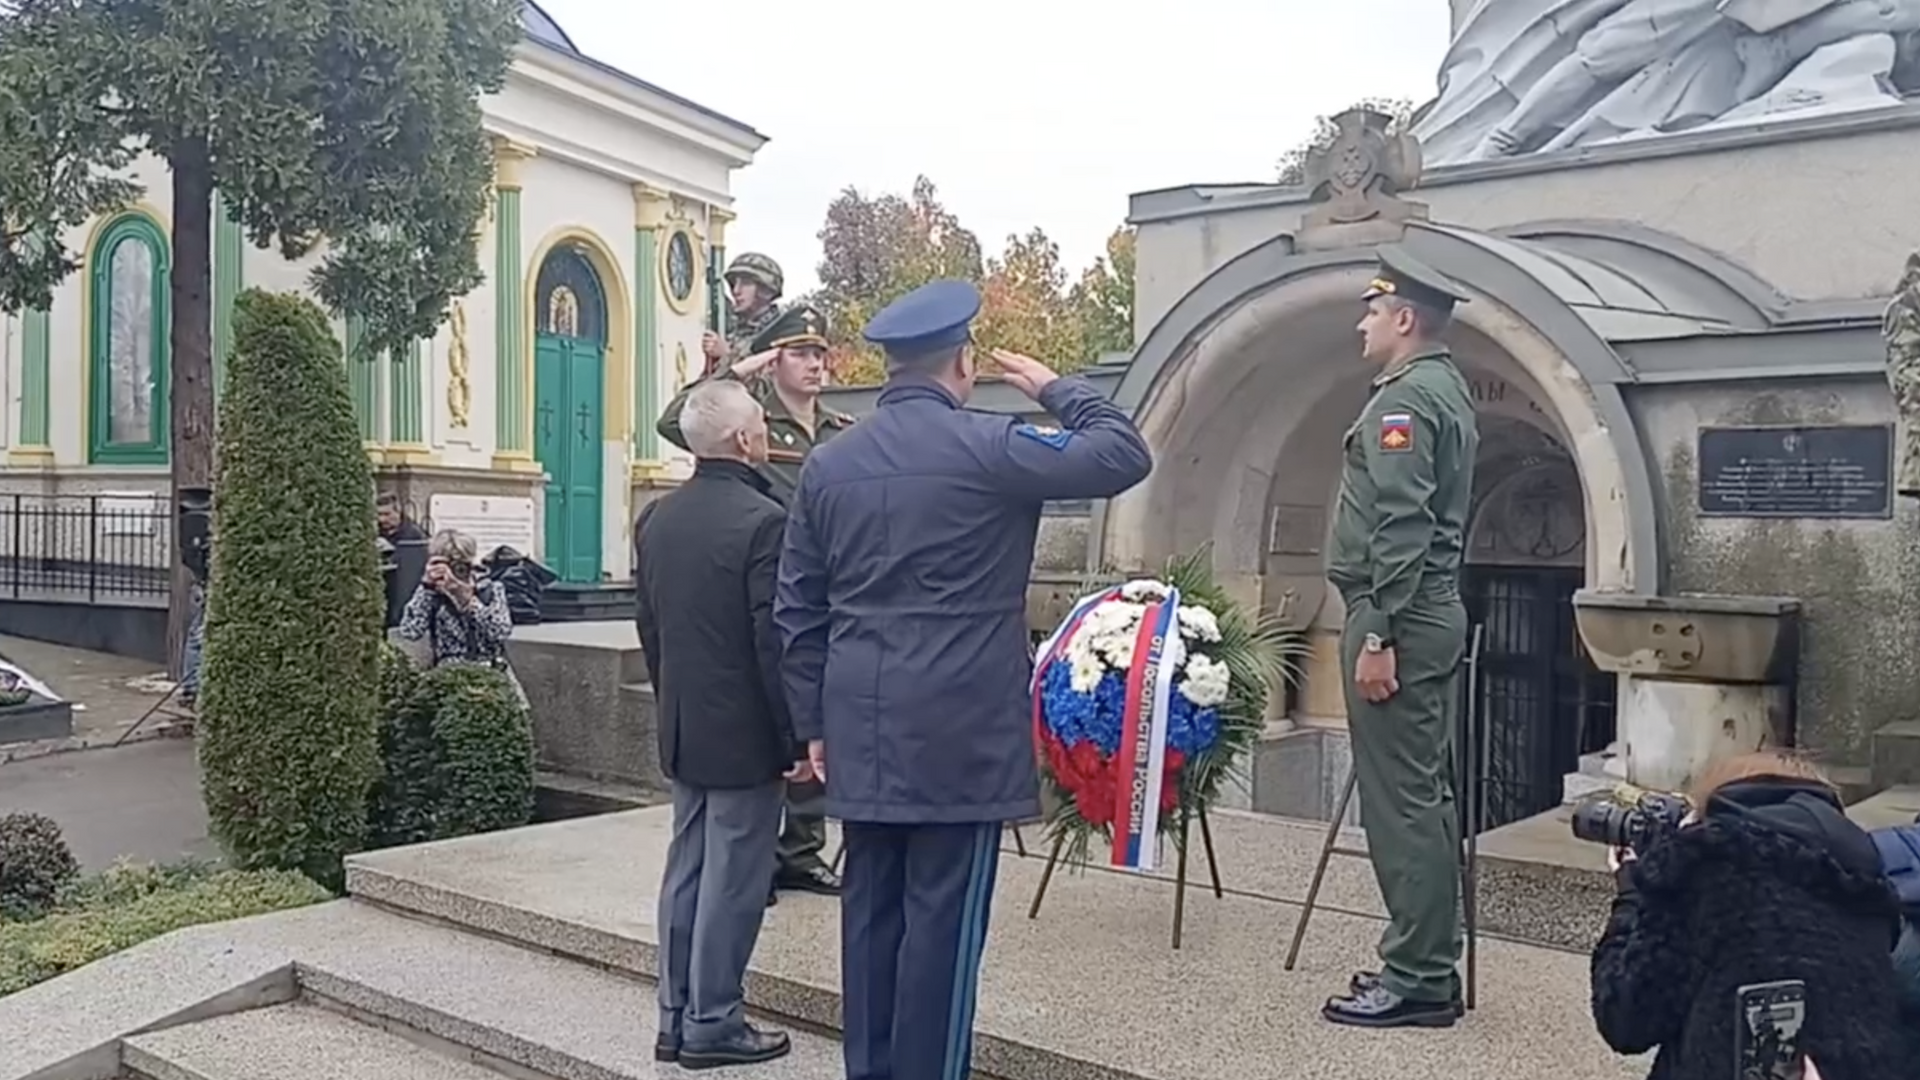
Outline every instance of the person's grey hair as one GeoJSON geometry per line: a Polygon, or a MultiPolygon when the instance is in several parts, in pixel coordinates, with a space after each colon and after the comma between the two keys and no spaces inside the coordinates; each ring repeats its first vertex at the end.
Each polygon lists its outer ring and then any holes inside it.
{"type": "Polygon", "coordinates": [[[477,561],[477,544],[474,538],[468,534],[454,529],[444,529],[435,533],[429,541],[428,550],[429,557],[445,559],[449,562],[472,564],[477,561]]]}
{"type": "Polygon", "coordinates": [[[739,433],[751,427],[761,415],[761,406],[743,384],[732,380],[715,380],[699,385],[689,395],[680,418],[681,430],[689,448],[698,458],[735,457],[734,439],[739,433]]]}
{"type": "Polygon", "coordinates": [[[963,351],[968,345],[945,346],[925,352],[906,354],[889,353],[887,357],[887,369],[891,372],[908,372],[929,373],[938,372],[951,365],[957,364],[963,351]]]}

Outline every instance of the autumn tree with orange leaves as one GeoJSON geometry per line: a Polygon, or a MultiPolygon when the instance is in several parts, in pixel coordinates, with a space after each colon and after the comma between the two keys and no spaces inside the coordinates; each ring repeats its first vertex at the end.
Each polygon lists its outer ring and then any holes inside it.
{"type": "Polygon", "coordinates": [[[860,330],[878,309],[914,288],[941,277],[975,281],[981,288],[984,305],[975,330],[982,349],[1005,348],[1035,356],[1066,370],[1079,369],[1109,352],[1132,350],[1133,232],[1124,226],[1109,237],[1106,254],[1075,278],[1061,261],[1058,246],[1039,228],[1009,239],[999,255],[983,259],[979,241],[939,200],[934,183],[920,176],[909,195],[868,196],[850,187],[830,204],[819,238],[823,247],[818,291],[807,298],[828,315],[833,345],[830,359],[837,383],[869,386],[884,381],[884,362],[878,351],[861,339],[860,330]]]}

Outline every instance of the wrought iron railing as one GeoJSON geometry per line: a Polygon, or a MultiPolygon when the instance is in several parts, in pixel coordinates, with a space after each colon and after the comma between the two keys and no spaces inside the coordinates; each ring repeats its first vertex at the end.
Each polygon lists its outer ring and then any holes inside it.
{"type": "Polygon", "coordinates": [[[100,494],[84,495],[0,494],[0,596],[18,600],[68,600],[92,602],[164,597],[168,594],[172,530],[166,495],[155,493],[100,494]]]}

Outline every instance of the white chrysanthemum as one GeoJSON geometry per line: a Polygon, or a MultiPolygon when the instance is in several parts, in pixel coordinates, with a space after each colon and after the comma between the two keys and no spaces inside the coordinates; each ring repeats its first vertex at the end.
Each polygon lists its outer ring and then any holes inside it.
{"type": "Polygon", "coordinates": [[[1129,670],[1132,664],[1137,637],[1135,633],[1130,632],[1122,634],[1114,634],[1103,637],[1096,644],[1096,648],[1103,660],[1114,669],[1121,671],[1129,670]]]}
{"type": "Polygon", "coordinates": [[[1203,654],[1195,653],[1188,658],[1179,689],[1182,694],[1196,706],[1204,708],[1218,706],[1226,701],[1230,682],[1230,674],[1227,666],[1203,654]]]}
{"type": "Polygon", "coordinates": [[[1121,595],[1128,600],[1142,603],[1163,600],[1170,596],[1170,588],[1164,583],[1150,579],[1135,579],[1124,584],[1121,588],[1121,595]]]}
{"type": "Polygon", "coordinates": [[[1215,615],[1207,608],[1191,605],[1183,605],[1177,610],[1181,636],[1211,643],[1220,641],[1222,636],[1215,615]]]}
{"type": "Polygon", "coordinates": [[[1090,652],[1084,655],[1072,655],[1069,660],[1070,664],[1070,684],[1075,692],[1086,694],[1092,693],[1098,685],[1106,672],[1105,664],[1090,652]]]}

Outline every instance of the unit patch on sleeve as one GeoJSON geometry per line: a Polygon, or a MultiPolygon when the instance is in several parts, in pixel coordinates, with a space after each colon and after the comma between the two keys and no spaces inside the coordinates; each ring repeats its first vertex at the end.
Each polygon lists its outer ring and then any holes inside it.
{"type": "Polygon", "coordinates": [[[1059,428],[1029,424],[1021,424],[1014,429],[1017,434],[1033,440],[1056,450],[1064,450],[1072,434],[1059,428]]]}
{"type": "Polygon", "coordinates": [[[1405,452],[1413,449],[1413,419],[1411,414],[1403,412],[1385,413],[1380,419],[1379,449],[1386,452],[1405,452]]]}

